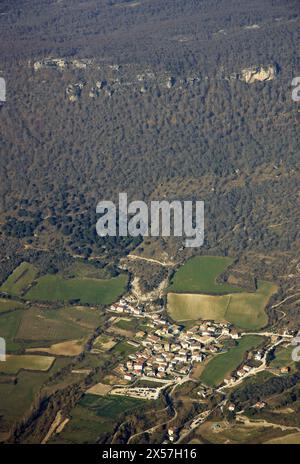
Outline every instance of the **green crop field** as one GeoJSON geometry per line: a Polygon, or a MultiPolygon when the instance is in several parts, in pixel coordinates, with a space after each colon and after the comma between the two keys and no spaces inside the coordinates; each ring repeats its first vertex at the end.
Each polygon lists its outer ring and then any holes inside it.
{"type": "Polygon", "coordinates": [[[107,418],[114,418],[121,414],[123,414],[135,409],[136,409],[140,406],[145,404],[145,400],[120,396],[113,396],[111,395],[101,396],[89,394],[86,394],[80,402],[79,404],[82,406],[87,407],[91,410],[95,411],[99,416],[107,418]]]}
{"type": "Polygon", "coordinates": [[[26,313],[22,310],[16,310],[11,312],[0,315],[0,337],[4,338],[6,342],[6,348],[8,352],[14,352],[20,348],[19,343],[15,342],[15,338],[19,329],[23,315],[26,313]]]}
{"type": "Polygon", "coordinates": [[[271,297],[277,290],[277,286],[269,282],[259,281],[257,291],[254,293],[249,293],[245,292],[238,294],[231,295],[231,300],[225,316],[225,319],[239,327],[251,330],[258,330],[267,325],[268,319],[265,309],[271,297]]]}
{"type": "Polygon", "coordinates": [[[138,322],[140,321],[133,320],[129,320],[121,319],[115,323],[114,326],[121,329],[129,331],[135,331],[138,326],[138,322]]]}
{"type": "Polygon", "coordinates": [[[98,437],[104,434],[113,432],[115,425],[113,421],[104,419],[104,418],[98,416],[97,413],[85,407],[78,405],[71,411],[71,419],[61,433],[53,436],[49,443],[54,444],[93,444],[97,442],[98,437]]]}
{"type": "Polygon", "coordinates": [[[82,278],[103,279],[108,279],[112,277],[109,271],[105,268],[98,268],[92,264],[88,262],[84,262],[80,260],[75,260],[77,261],[72,262],[70,266],[63,271],[63,277],[67,279],[74,278],[82,278]]]}
{"type": "Polygon", "coordinates": [[[98,437],[107,433],[112,433],[114,429],[119,416],[130,413],[136,409],[142,404],[145,405],[145,401],[131,398],[107,396],[103,397],[87,394],[81,400],[71,411],[71,420],[60,435],[52,439],[52,443],[95,443],[98,437]]]}
{"type": "Polygon", "coordinates": [[[277,287],[270,283],[262,281],[258,283],[258,288],[255,293],[245,292],[219,296],[195,294],[186,294],[168,293],[168,312],[172,319],[179,322],[203,319],[206,320],[227,321],[241,328],[252,330],[257,330],[263,327],[267,324],[268,320],[265,308],[272,294],[276,292],[277,287]]]}
{"type": "Polygon", "coordinates": [[[260,345],[263,341],[263,337],[254,335],[243,336],[238,342],[236,347],[230,348],[228,352],[215,356],[207,365],[201,375],[200,380],[205,384],[209,386],[216,386],[223,382],[223,381],[230,373],[236,369],[243,360],[244,356],[247,351],[260,345]]]}
{"type": "Polygon", "coordinates": [[[24,310],[20,309],[5,313],[0,314],[0,336],[6,340],[7,347],[7,351],[13,353],[23,347],[46,346],[45,343],[51,344],[55,342],[85,338],[96,328],[100,326],[103,320],[103,315],[98,309],[75,306],[57,309],[50,309],[32,308],[24,310]]]}
{"type": "Polygon", "coordinates": [[[26,295],[27,299],[35,301],[58,301],[67,302],[71,300],[78,300],[83,304],[101,304],[106,305],[115,302],[124,292],[127,284],[128,278],[124,273],[118,277],[105,280],[85,278],[64,279],[61,275],[47,275],[40,278],[37,283],[26,295]]]}
{"type": "Polygon", "coordinates": [[[16,339],[22,341],[58,341],[79,339],[89,334],[96,328],[101,325],[102,319],[102,314],[97,309],[81,307],[73,306],[75,307],[69,307],[57,309],[49,309],[31,308],[23,313],[23,316],[16,335],[16,339]]]}
{"type": "Polygon", "coordinates": [[[273,368],[279,368],[288,366],[292,367],[295,363],[292,359],[292,352],[295,348],[295,346],[289,346],[285,348],[281,347],[277,347],[274,354],[275,354],[275,358],[271,361],[270,366],[273,368]]]}
{"type": "Polygon", "coordinates": [[[10,430],[13,424],[22,419],[25,413],[29,411],[35,396],[41,388],[44,383],[48,380],[51,375],[65,366],[69,362],[62,358],[58,358],[55,362],[52,367],[48,372],[36,372],[24,370],[20,371],[17,377],[17,383],[8,383],[7,380],[8,376],[5,374],[0,374],[0,443],[1,441],[1,435],[10,430]]]}
{"type": "Polygon", "coordinates": [[[169,314],[174,321],[179,322],[202,319],[207,320],[212,319],[216,321],[224,321],[226,309],[230,301],[230,296],[227,295],[223,296],[217,296],[193,294],[184,294],[168,293],[168,304],[167,308],[169,314]]]}
{"type": "Polygon", "coordinates": [[[229,285],[225,283],[217,283],[217,279],[228,267],[233,261],[230,257],[201,256],[192,258],[179,268],[172,280],[169,287],[168,291],[176,293],[201,293],[215,295],[221,295],[231,293],[244,291],[237,287],[229,285]]]}
{"type": "Polygon", "coordinates": [[[17,301],[5,299],[0,299],[0,314],[2,313],[6,313],[12,311],[16,309],[19,309],[25,306],[21,303],[17,301]]]}
{"type": "Polygon", "coordinates": [[[20,296],[25,289],[34,281],[38,273],[38,271],[34,266],[26,262],[21,263],[7,279],[5,283],[0,287],[0,291],[13,295],[20,296]]]}
{"type": "Polygon", "coordinates": [[[111,351],[113,354],[117,354],[121,357],[124,357],[136,352],[138,348],[135,347],[129,344],[125,341],[122,341],[118,343],[111,351]]]}
{"type": "Polygon", "coordinates": [[[39,371],[48,371],[51,367],[56,358],[50,356],[28,355],[8,355],[6,361],[0,363],[0,373],[9,374],[16,374],[22,369],[26,370],[39,371]]]}
{"type": "Polygon", "coordinates": [[[134,318],[127,320],[122,318],[113,325],[116,327],[125,330],[131,331],[133,332],[149,330],[149,328],[145,323],[144,319],[134,318]]]}

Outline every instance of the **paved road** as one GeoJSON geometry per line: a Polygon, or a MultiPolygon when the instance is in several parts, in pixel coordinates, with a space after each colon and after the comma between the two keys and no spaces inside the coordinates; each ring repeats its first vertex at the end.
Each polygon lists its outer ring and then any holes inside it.
{"type": "Polygon", "coordinates": [[[189,421],[184,424],[184,428],[188,430],[182,435],[180,437],[175,444],[178,444],[182,442],[193,430],[206,421],[211,414],[213,412],[227,403],[227,398],[219,403],[218,403],[216,407],[210,410],[205,411],[196,416],[192,421],[189,421]],[[190,423],[190,425],[186,425],[190,423]]]}
{"type": "MultiPolygon", "coordinates": [[[[136,437],[142,435],[146,433],[152,433],[157,429],[166,425],[168,425],[172,422],[177,418],[178,412],[175,408],[173,408],[174,412],[174,416],[166,421],[163,422],[151,427],[148,429],[135,434],[130,437],[127,443],[128,444],[130,444],[131,440],[136,437]]],[[[191,380],[189,376],[187,376],[178,381],[176,381],[176,383],[172,382],[171,381],[169,385],[164,385],[164,386],[160,388],[160,390],[164,389],[168,386],[173,384],[173,388],[170,392],[170,396],[173,394],[178,385],[181,385],[186,382],[191,380]]]]}
{"type": "Polygon", "coordinates": [[[270,351],[280,344],[285,341],[284,339],[280,339],[266,350],[265,354],[262,360],[262,364],[258,367],[245,374],[244,376],[223,386],[216,390],[216,391],[220,393],[229,388],[231,388],[235,387],[241,383],[247,378],[251,376],[255,375],[262,371],[266,369],[267,357],[270,351]]]}

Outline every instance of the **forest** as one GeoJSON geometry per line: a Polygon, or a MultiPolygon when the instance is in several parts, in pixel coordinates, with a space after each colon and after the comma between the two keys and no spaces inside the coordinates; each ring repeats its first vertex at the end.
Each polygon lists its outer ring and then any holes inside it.
{"type": "Polygon", "coordinates": [[[119,192],[127,192],[130,199],[204,200],[206,211],[205,248],[223,254],[239,255],[247,251],[292,252],[300,246],[299,226],[299,105],[291,99],[293,77],[299,74],[299,3],[294,0],[252,0],[250,9],[246,0],[189,0],[98,1],[59,3],[47,0],[26,2],[19,0],[13,3],[6,1],[1,2],[0,33],[1,74],[7,82],[7,102],[1,108],[0,204],[1,236],[5,243],[4,257],[23,246],[59,248],[86,257],[104,250],[117,256],[127,254],[140,240],[103,240],[96,236],[96,204],[103,199],[115,199],[119,192]],[[277,70],[273,79],[247,84],[240,79],[242,71],[249,68],[277,70]],[[48,58],[65,60],[66,66],[37,66],[48,58]],[[84,65],[70,65],[76,61],[86,60],[84,65]]]}

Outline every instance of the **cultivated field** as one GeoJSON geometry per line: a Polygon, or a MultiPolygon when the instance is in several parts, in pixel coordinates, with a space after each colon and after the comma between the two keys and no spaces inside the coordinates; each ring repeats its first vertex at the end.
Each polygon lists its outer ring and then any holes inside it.
{"type": "Polygon", "coordinates": [[[293,433],[267,441],[265,444],[298,444],[299,446],[300,442],[300,432],[295,432],[297,433],[293,433]]]}
{"type": "Polygon", "coordinates": [[[5,299],[0,299],[0,314],[2,313],[6,313],[14,310],[22,308],[24,305],[21,303],[17,301],[5,299]]]}
{"type": "Polygon", "coordinates": [[[258,284],[258,290],[254,293],[244,293],[232,295],[228,310],[225,314],[227,320],[239,327],[251,330],[258,330],[268,324],[268,318],[265,309],[272,295],[277,292],[277,287],[270,282],[260,281],[258,284]]]}
{"type": "Polygon", "coordinates": [[[10,430],[11,426],[21,419],[31,406],[35,396],[39,392],[43,385],[49,378],[54,373],[66,366],[67,362],[65,358],[58,358],[49,371],[37,371],[21,370],[17,376],[17,383],[7,383],[7,379],[9,376],[5,374],[0,374],[0,379],[6,380],[5,383],[0,382],[0,430],[3,434],[0,433],[0,441],[6,432],[10,430]]]}
{"type": "Polygon", "coordinates": [[[168,293],[168,304],[167,308],[169,314],[174,321],[183,322],[183,321],[203,319],[206,320],[212,319],[216,321],[224,321],[225,317],[226,309],[230,301],[230,295],[220,296],[216,296],[193,294],[184,294],[168,293]]]}
{"type": "Polygon", "coordinates": [[[168,291],[176,293],[203,293],[213,295],[221,295],[231,293],[244,291],[237,287],[229,285],[225,283],[217,283],[217,279],[228,267],[233,261],[232,259],[227,257],[203,256],[199,257],[194,257],[187,261],[175,274],[170,284],[168,291]]]}
{"type": "Polygon", "coordinates": [[[24,312],[16,337],[17,340],[34,341],[51,341],[76,340],[86,336],[97,327],[101,325],[102,317],[100,312],[95,309],[75,306],[58,309],[49,309],[31,308],[24,312]]]}
{"type": "Polygon", "coordinates": [[[244,358],[245,353],[249,350],[258,346],[263,342],[263,337],[254,335],[251,335],[242,337],[242,339],[238,341],[237,346],[229,349],[226,353],[215,356],[207,365],[201,375],[200,380],[205,384],[209,386],[218,386],[233,371],[237,368],[244,358]]]}
{"type": "Polygon", "coordinates": [[[102,334],[101,333],[96,339],[93,344],[93,349],[101,351],[108,351],[112,349],[117,343],[117,341],[112,337],[102,334]]]}
{"type": "Polygon", "coordinates": [[[253,426],[236,423],[229,423],[223,420],[218,422],[208,421],[199,427],[196,432],[196,439],[202,440],[206,443],[217,444],[246,444],[263,443],[282,433],[281,431],[272,427],[266,427],[254,425],[253,426]]]}
{"type": "Polygon", "coordinates": [[[104,396],[106,395],[112,390],[112,386],[101,383],[99,383],[88,389],[86,393],[89,394],[100,396],[104,396]]]}
{"type": "Polygon", "coordinates": [[[125,341],[120,341],[112,350],[112,351],[114,354],[118,354],[120,357],[124,357],[136,352],[138,348],[135,347],[131,345],[125,341]]]}
{"type": "Polygon", "coordinates": [[[123,397],[101,396],[86,394],[71,412],[71,419],[60,435],[53,439],[53,443],[77,443],[81,444],[88,443],[95,443],[98,437],[107,433],[112,433],[115,427],[119,416],[128,414],[139,408],[140,405],[146,403],[142,400],[123,397]]]}
{"type": "Polygon", "coordinates": [[[99,268],[88,262],[84,262],[81,260],[77,260],[73,262],[72,261],[71,265],[64,270],[62,272],[63,277],[67,279],[74,278],[82,278],[103,279],[108,279],[112,277],[109,271],[104,268],[99,268]]]}
{"type": "Polygon", "coordinates": [[[60,434],[52,437],[49,443],[58,444],[95,444],[100,434],[112,433],[114,426],[113,421],[105,420],[97,415],[97,413],[84,407],[78,405],[71,411],[71,419],[60,434]]]}
{"type": "Polygon", "coordinates": [[[71,300],[78,300],[83,304],[101,304],[106,305],[114,302],[123,294],[127,284],[128,279],[126,275],[123,274],[118,277],[104,280],[87,278],[79,278],[65,279],[59,275],[47,275],[38,279],[37,283],[26,295],[27,299],[35,301],[58,301],[67,302],[71,300]]]}
{"type": "Polygon", "coordinates": [[[6,347],[8,352],[14,352],[20,348],[20,346],[15,340],[16,335],[18,331],[23,317],[27,313],[23,309],[19,310],[20,309],[3,314],[0,315],[0,336],[4,338],[6,342],[6,347]]]}
{"type": "Polygon", "coordinates": [[[84,348],[84,340],[72,340],[63,342],[51,345],[50,347],[46,347],[28,348],[25,352],[32,353],[37,352],[42,353],[46,353],[51,355],[60,356],[68,356],[72,357],[81,354],[84,348]]]}
{"type": "Polygon", "coordinates": [[[289,346],[285,348],[281,347],[277,347],[274,354],[275,358],[271,361],[270,366],[274,368],[279,368],[287,366],[292,366],[296,363],[292,360],[292,352],[295,347],[296,346],[289,346]]]}
{"type": "Polygon", "coordinates": [[[115,327],[128,331],[133,332],[149,330],[149,328],[145,322],[146,321],[136,318],[120,318],[115,322],[114,327],[115,327]]]}
{"type": "Polygon", "coordinates": [[[97,411],[97,415],[108,418],[114,418],[119,415],[125,413],[144,405],[144,400],[137,399],[133,398],[119,396],[119,397],[108,396],[102,397],[97,397],[96,395],[92,395],[86,394],[80,402],[80,405],[87,407],[92,410],[97,411]]]}
{"type": "Polygon", "coordinates": [[[0,291],[5,292],[12,295],[20,296],[23,292],[35,279],[39,271],[34,266],[26,262],[24,262],[19,265],[7,279],[5,283],[0,287],[0,291]]]}
{"type": "Polygon", "coordinates": [[[0,373],[9,374],[16,374],[22,369],[26,370],[39,371],[48,371],[51,367],[55,360],[55,357],[32,355],[7,355],[6,362],[0,362],[0,373]]]}
{"type": "Polygon", "coordinates": [[[258,289],[255,293],[245,292],[219,296],[192,294],[168,293],[168,313],[174,321],[186,321],[202,319],[206,320],[227,321],[241,328],[252,330],[257,330],[263,327],[267,324],[268,320],[265,308],[272,294],[276,292],[276,286],[267,282],[259,282],[258,289]]]}

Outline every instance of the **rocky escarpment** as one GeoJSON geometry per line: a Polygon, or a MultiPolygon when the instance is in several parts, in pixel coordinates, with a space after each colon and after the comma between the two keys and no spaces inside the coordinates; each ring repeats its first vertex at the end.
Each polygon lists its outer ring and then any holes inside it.
{"type": "Polygon", "coordinates": [[[93,99],[103,96],[110,97],[115,93],[123,92],[131,88],[141,94],[147,94],[152,92],[163,91],[183,90],[192,86],[198,85],[202,82],[212,79],[232,81],[237,80],[245,82],[247,84],[253,84],[257,82],[266,82],[274,80],[279,72],[279,65],[259,66],[254,66],[242,69],[236,73],[230,75],[224,68],[214,76],[203,75],[200,70],[196,70],[192,75],[180,76],[172,76],[168,72],[160,71],[158,72],[152,69],[133,65],[105,64],[98,62],[94,59],[87,59],[46,58],[46,59],[34,62],[29,62],[29,66],[33,68],[36,74],[50,69],[59,71],[63,73],[67,71],[81,80],[69,83],[65,91],[66,95],[70,102],[74,102],[78,101],[84,92],[93,99]]]}

